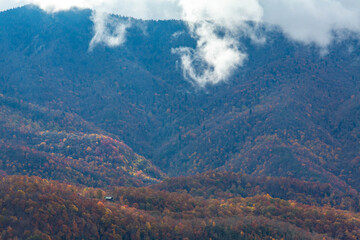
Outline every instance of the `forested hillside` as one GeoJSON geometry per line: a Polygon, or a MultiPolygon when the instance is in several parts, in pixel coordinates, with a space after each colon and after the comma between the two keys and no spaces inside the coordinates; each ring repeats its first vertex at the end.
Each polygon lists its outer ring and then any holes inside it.
{"type": "Polygon", "coordinates": [[[115,137],[95,127],[82,119],[78,115],[40,107],[0,95],[0,169],[10,175],[15,174],[34,175],[44,178],[64,181],[75,184],[81,184],[89,186],[106,186],[110,185],[133,186],[139,186],[147,183],[159,181],[164,175],[148,160],[137,154],[129,147],[115,137]]]}
{"type": "Polygon", "coordinates": [[[108,48],[98,44],[91,52],[88,47],[92,36],[92,25],[89,19],[90,12],[77,10],[49,15],[34,7],[26,7],[5,12],[0,15],[1,62],[0,93],[8,97],[65,113],[75,114],[98,129],[109,133],[117,139],[125,142],[137,153],[145,157],[170,176],[195,173],[213,169],[228,170],[255,175],[280,176],[330,183],[339,186],[350,186],[359,189],[359,113],[359,43],[355,38],[331,45],[323,57],[317,48],[290,42],[279,31],[266,32],[267,43],[258,45],[243,37],[244,46],[249,54],[246,64],[235,73],[227,83],[199,88],[183,78],[178,56],[172,53],[172,49],[181,46],[194,46],[195,42],[186,32],[186,26],[180,21],[147,21],[133,20],[124,45],[116,48],[108,48]]]}
{"type": "Polygon", "coordinates": [[[0,12],[0,239],[360,239],[360,38],[349,34],[324,49],[291,41],[279,29],[262,27],[258,29],[267,41],[257,44],[247,36],[239,35],[241,47],[249,55],[243,66],[238,68],[227,82],[200,87],[184,77],[179,55],[172,51],[179,47],[196,47],[196,42],[184,22],[175,20],[159,21],[146,21],[115,16],[120,21],[130,23],[124,44],[113,48],[100,44],[90,50],[89,45],[94,33],[90,10],[72,10],[49,14],[32,5],[0,12]],[[112,196],[114,201],[105,201],[104,196],[112,196]]]}
{"type": "Polygon", "coordinates": [[[192,239],[312,239],[356,239],[360,237],[359,233],[360,219],[359,213],[338,210],[328,207],[317,207],[271,197],[267,194],[259,194],[253,197],[241,198],[206,199],[192,196],[185,193],[172,193],[144,188],[133,188],[117,187],[107,192],[100,189],[82,188],[41,179],[37,177],[12,176],[0,179],[0,205],[1,211],[0,220],[1,238],[6,239],[13,239],[17,237],[23,239],[179,239],[187,238],[192,239]],[[114,202],[104,202],[103,198],[107,194],[114,196],[114,202]]]}

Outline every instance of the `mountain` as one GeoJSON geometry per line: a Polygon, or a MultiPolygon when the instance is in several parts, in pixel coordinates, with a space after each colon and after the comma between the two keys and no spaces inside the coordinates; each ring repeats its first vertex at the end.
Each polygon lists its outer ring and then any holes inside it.
{"type": "Polygon", "coordinates": [[[90,10],[75,9],[49,14],[34,6],[25,6],[0,13],[0,239],[359,239],[360,215],[360,42],[358,37],[348,33],[339,41],[335,41],[326,49],[291,41],[276,27],[261,26],[258,30],[267,40],[263,43],[256,43],[247,36],[239,35],[242,50],[248,54],[246,62],[234,72],[227,82],[200,87],[183,75],[180,58],[173,50],[180,47],[196,48],[196,42],[184,22],[175,20],[162,21],[144,20],[112,16],[129,24],[124,45],[111,48],[101,44],[88,48],[94,33],[90,10]],[[111,196],[114,201],[105,201],[104,196],[111,196]]]}
{"type": "Polygon", "coordinates": [[[213,169],[234,171],[260,176],[281,176],[313,181],[328,182],[340,187],[351,186],[359,190],[360,113],[359,54],[359,41],[355,38],[333,43],[323,56],[316,47],[303,45],[290,41],[277,30],[265,32],[267,41],[261,45],[253,43],[244,36],[242,41],[249,56],[245,65],[237,70],[228,82],[200,89],[183,78],[178,56],[170,51],[180,46],[194,47],[196,43],[187,32],[186,25],[179,21],[144,21],[132,19],[132,25],[128,30],[126,44],[115,49],[99,45],[90,52],[89,43],[92,37],[92,24],[89,19],[90,11],[73,10],[49,15],[35,7],[29,6],[3,12],[0,16],[0,60],[1,64],[0,91],[4,96],[63,113],[73,114],[128,145],[137,153],[145,157],[169,176],[202,172],[213,169]]]}

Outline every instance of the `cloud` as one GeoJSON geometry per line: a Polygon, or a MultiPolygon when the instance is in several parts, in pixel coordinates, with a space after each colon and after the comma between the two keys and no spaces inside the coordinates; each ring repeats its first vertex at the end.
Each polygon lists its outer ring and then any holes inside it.
{"type": "Polygon", "coordinates": [[[0,1],[0,11],[4,11],[5,10],[14,8],[18,6],[19,6],[19,4],[15,2],[5,1],[0,1]]]}
{"type": "MultiPolygon", "coordinates": [[[[69,10],[74,7],[82,9],[92,9],[93,11],[91,18],[94,24],[94,36],[89,45],[89,49],[91,50],[98,44],[104,44],[111,47],[116,47],[122,45],[126,40],[126,29],[132,25],[128,22],[119,21],[119,19],[111,15],[112,14],[144,19],[180,19],[180,11],[176,0],[95,0],[15,0],[17,5],[33,4],[50,13],[69,10]]],[[[6,3],[3,7],[9,7],[6,3]]]]}
{"type": "Polygon", "coordinates": [[[126,40],[126,29],[130,26],[130,22],[123,22],[117,18],[106,13],[102,11],[94,10],[91,19],[94,24],[94,35],[89,45],[89,50],[91,51],[98,44],[102,43],[110,47],[114,47],[122,45],[126,40]]]}
{"type": "Polygon", "coordinates": [[[283,0],[260,0],[261,6],[265,9],[263,18],[262,20],[271,24],[278,25],[291,39],[302,42],[307,44],[314,43],[322,47],[328,46],[334,38],[333,31],[338,31],[344,29],[356,32],[360,31],[360,1],[356,0],[283,0]]]}
{"type": "Polygon", "coordinates": [[[207,84],[215,84],[228,79],[234,69],[242,65],[247,56],[246,54],[239,51],[238,48],[238,42],[229,36],[219,37],[216,33],[217,26],[213,23],[203,21],[197,24],[193,23],[189,25],[194,35],[198,37],[197,45],[196,49],[181,47],[183,48],[173,49],[173,53],[176,53],[180,55],[185,78],[195,81],[199,86],[203,87],[207,84]]]}
{"type": "Polygon", "coordinates": [[[182,19],[186,21],[191,34],[197,39],[197,45],[196,49],[184,48],[180,48],[173,51],[180,55],[185,77],[194,81],[199,85],[203,87],[207,84],[216,84],[222,81],[226,81],[235,69],[243,64],[247,56],[246,53],[239,51],[240,44],[237,39],[241,29],[245,29],[246,21],[260,21],[262,14],[262,9],[256,0],[232,1],[234,0],[222,0],[220,9],[218,1],[204,0],[199,0],[195,1],[189,0],[180,0],[179,4],[182,10],[182,19]],[[220,30],[224,34],[218,34],[220,30]]]}
{"type": "Polygon", "coordinates": [[[49,12],[67,10],[73,7],[94,9],[92,19],[94,23],[94,36],[90,44],[90,49],[101,43],[114,47],[123,44],[126,39],[126,30],[129,26],[128,22],[120,22],[107,14],[111,13],[145,19],[181,19],[186,21],[190,32],[197,41],[197,46],[194,50],[185,47],[173,50],[180,56],[185,76],[204,87],[207,83],[215,84],[227,80],[235,69],[244,64],[247,54],[241,50],[241,44],[238,39],[240,35],[246,35],[256,42],[263,42],[264,37],[256,35],[254,29],[248,25],[246,21],[252,21],[256,23],[265,23],[278,26],[290,39],[307,44],[315,44],[324,50],[333,41],[340,36],[344,36],[340,31],[360,32],[360,0],[354,0],[60,0],[13,0],[11,4],[6,0],[0,0],[0,9],[10,8],[16,5],[35,4],[49,12]]]}
{"type": "Polygon", "coordinates": [[[9,0],[0,0],[0,8],[6,9],[8,7],[20,6],[28,4],[33,4],[38,6],[45,11],[52,12],[65,11],[75,7],[83,9],[91,9],[105,12],[111,14],[115,14],[137,18],[146,19],[180,19],[180,10],[177,3],[178,0],[12,0],[12,3],[9,3],[9,0]]]}

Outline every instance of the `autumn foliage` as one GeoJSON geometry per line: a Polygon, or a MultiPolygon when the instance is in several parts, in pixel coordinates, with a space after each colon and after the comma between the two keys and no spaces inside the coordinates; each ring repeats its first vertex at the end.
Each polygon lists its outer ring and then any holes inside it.
{"type": "Polygon", "coordinates": [[[37,177],[15,176],[1,177],[0,188],[0,235],[2,239],[157,239],[180,239],[184,238],[195,239],[273,239],[328,239],[332,238],[345,239],[359,239],[360,216],[358,213],[335,209],[328,206],[320,207],[307,205],[291,200],[284,200],[272,197],[268,194],[259,194],[252,197],[236,197],[223,199],[196,197],[186,193],[174,193],[147,188],[135,188],[117,187],[104,191],[100,189],[80,187],[42,179],[37,177]],[[115,198],[113,202],[104,201],[104,196],[109,194],[115,198]]]}

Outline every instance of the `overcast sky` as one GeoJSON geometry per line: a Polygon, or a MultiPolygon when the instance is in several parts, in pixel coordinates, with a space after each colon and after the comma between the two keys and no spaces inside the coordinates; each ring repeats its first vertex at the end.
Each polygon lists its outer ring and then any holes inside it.
{"type": "MultiPolygon", "coordinates": [[[[126,29],[129,25],[118,23],[114,23],[107,13],[112,13],[144,19],[181,19],[187,22],[191,32],[199,38],[197,49],[181,48],[173,51],[181,56],[185,75],[201,85],[208,83],[216,83],[227,79],[232,70],[242,65],[246,59],[246,53],[240,52],[238,46],[239,44],[234,36],[240,31],[247,29],[245,21],[249,20],[261,23],[264,22],[279,26],[290,39],[308,44],[313,43],[324,49],[334,40],[334,32],[346,29],[352,32],[360,33],[360,0],[0,0],[0,9],[3,10],[27,4],[34,4],[49,12],[54,12],[68,9],[72,7],[87,8],[95,10],[92,17],[94,24],[95,35],[90,44],[90,48],[97,44],[102,42],[110,46],[118,46],[126,42],[126,29]],[[210,67],[201,72],[197,72],[192,66],[194,61],[203,61],[210,67]],[[217,26],[227,30],[225,37],[220,38],[215,34],[217,26]],[[117,31],[107,31],[106,27],[109,22],[115,27],[117,31]]],[[[259,42],[263,39],[253,39],[259,42]]],[[[247,35],[252,36],[251,30],[247,35]]]]}

